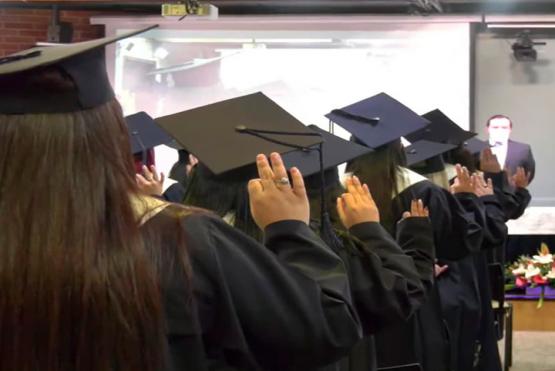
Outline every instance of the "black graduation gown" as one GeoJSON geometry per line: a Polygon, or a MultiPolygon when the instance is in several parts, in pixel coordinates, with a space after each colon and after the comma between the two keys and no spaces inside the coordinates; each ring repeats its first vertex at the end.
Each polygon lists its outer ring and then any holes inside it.
{"type": "Polygon", "coordinates": [[[350,301],[350,288],[343,263],[304,223],[296,221],[284,221],[272,224],[265,231],[265,247],[217,218],[206,213],[196,213],[183,217],[176,216],[182,208],[173,204],[146,222],[142,228],[144,232],[161,234],[163,249],[167,257],[161,260],[169,352],[169,370],[311,370],[334,361],[345,355],[360,338],[360,325],[350,301]],[[174,261],[179,235],[184,239],[192,267],[192,301],[186,282],[174,261]]]}
{"type": "Polygon", "coordinates": [[[489,258],[492,252],[498,250],[503,250],[507,236],[507,227],[505,223],[506,217],[498,200],[496,195],[480,197],[485,206],[486,224],[484,230],[484,240],[481,253],[475,255],[475,263],[478,276],[478,281],[480,292],[482,314],[478,341],[480,348],[479,356],[476,369],[480,371],[501,371],[501,363],[497,343],[497,336],[494,324],[494,315],[492,307],[492,296],[489,271],[489,258]]]}
{"type": "Polygon", "coordinates": [[[409,218],[399,222],[397,230],[397,243],[379,223],[362,223],[354,226],[349,230],[349,234],[340,234],[344,247],[338,253],[346,265],[350,280],[353,303],[361,321],[365,337],[351,350],[350,354],[337,365],[324,369],[329,370],[333,369],[345,371],[373,371],[377,369],[374,339],[372,334],[393,324],[406,321],[417,309],[425,298],[426,289],[433,280],[434,249],[432,227],[428,218],[409,218]]]}
{"type": "Polygon", "coordinates": [[[182,184],[180,183],[175,183],[168,187],[162,196],[163,199],[169,202],[178,203],[182,203],[185,197],[186,190],[182,184]]]}
{"type": "Polygon", "coordinates": [[[485,178],[491,178],[494,188],[495,195],[496,195],[504,213],[506,216],[507,220],[512,219],[518,219],[524,212],[531,200],[531,196],[528,190],[524,188],[515,188],[510,185],[507,178],[507,174],[503,171],[498,173],[485,173],[485,178]]]}
{"type": "MultiPolygon", "coordinates": [[[[408,323],[396,325],[381,332],[376,336],[379,367],[389,367],[404,364],[419,363],[425,371],[444,371],[449,369],[451,352],[448,333],[442,317],[441,304],[437,284],[430,287],[427,299],[419,310],[408,323]]],[[[421,180],[402,190],[393,202],[394,208],[394,217],[401,218],[403,212],[410,209],[410,204],[413,199],[422,199],[425,205],[429,208],[434,234],[434,241],[436,249],[436,255],[439,260],[454,260],[463,258],[480,247],[482,240],[482,230],[480,226],[474,219],[462,206],[458,199],[447,191],[426,180],[421,180]]],[[[457,197],[461,199],[468,198],[473,199],[474,195],[464,194],[457,197]]]]}

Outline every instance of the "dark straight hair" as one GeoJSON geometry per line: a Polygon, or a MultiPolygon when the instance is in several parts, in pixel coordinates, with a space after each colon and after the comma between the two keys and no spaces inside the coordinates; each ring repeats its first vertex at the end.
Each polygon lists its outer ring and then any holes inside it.
{"type": "Polygon", "coordinates": [[[396,198],[398,191],[398,180],[397,176],[400,166],[406,166],[406,161],[405,154],[400,139],[375,149],[375,151],[362,156],[349,163],[346,170],[354,175],[358,176],[362,183],[366,183],[369,187],[380,213],[381,224],[391,232],[394,228],[396,221],[393,214],[394,206],[394,202],[399,202],[396,198]]]}
{"type": "MultiPolygon", "coordinates": [[[[0,370],[25,371],[103,371],[107,370],[130,371],[142,370],[157,371],[165,368],[166,342],[159,268],[155,263],[160,246],[154,246],[142,237],[138,215],[130,197],[138,194],[127,130],[119,104],[114,100],[94,109],[60,114],[0,115],[0,292],[0,370]]],[[[75,89],[73,82],[51,67],[29,82],[22,77],[22,85],[41,83],[51,89],[75,89]]],[[[187,267],[187,257],[183,254],[183,265],[187,267]]]]}

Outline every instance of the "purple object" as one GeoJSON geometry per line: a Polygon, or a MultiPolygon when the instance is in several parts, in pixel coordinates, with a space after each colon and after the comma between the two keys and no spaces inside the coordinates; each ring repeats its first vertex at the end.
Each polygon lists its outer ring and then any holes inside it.
{"type": "MultiPolygon", "coordinates": [[[[528,286],[525,290],[519,289],[512,290],[507,292],[505,296],[506,300],[538,300],[540,296],[541,291],[541,287],[536,287],[532,288],[528,286]]],[[[545,289],[545,300],[555,300],[555,289],[548,286],[545,289]]]]}

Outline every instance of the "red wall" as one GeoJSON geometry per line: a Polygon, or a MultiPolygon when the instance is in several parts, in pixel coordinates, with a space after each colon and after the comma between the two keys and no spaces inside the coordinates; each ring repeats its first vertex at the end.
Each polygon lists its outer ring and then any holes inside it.
{"type": "MultiPolygon", "coordinates": [[[[51,14],[51,10],[44,10],[0,8],[0,57],[15,52],[32,47],[37,42],[46,41],[48,25],[50,22],[51,14]]],[[[73,42],[82,41],[102,37],[104,33],[103,26],[95,25],[90,25],[90,17],[94,15],[100,14],[100,12],[86,11],[60,11],[60,21],[72,23],[73,29],[73,42]]]]}

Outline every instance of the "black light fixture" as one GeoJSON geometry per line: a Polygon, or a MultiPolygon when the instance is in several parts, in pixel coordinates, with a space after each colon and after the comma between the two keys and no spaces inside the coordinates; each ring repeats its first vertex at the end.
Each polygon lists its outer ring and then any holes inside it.
{"type": "Polygon", "coordinates": [[[533,46],[542,45],[546,45],[546,42],[536,42],[532,40],[530,35],[530,31],[527,30],[517,34],[517,40],[511,46],[514,56],[517,61],[528,62],[537,60],[537,51],[533,46]]]}

